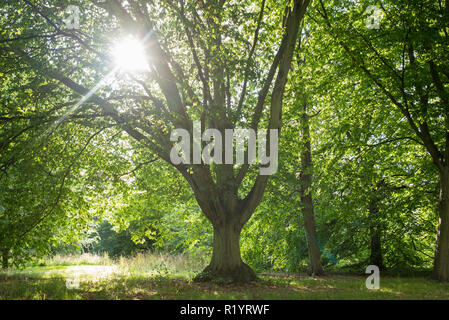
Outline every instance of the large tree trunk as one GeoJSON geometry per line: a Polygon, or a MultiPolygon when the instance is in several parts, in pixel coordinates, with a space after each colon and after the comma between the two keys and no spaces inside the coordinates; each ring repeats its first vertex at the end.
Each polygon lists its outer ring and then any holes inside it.
{"type": "Polygon", "coordinates": [[[308,249],[309,265],[308,273],[315,276],[323,274],[323,270],[320,259],[321,255],[316,232],[314,212],[312,193],[312,172],[313,166],[312,161],[310,137],[309,118],[307,114],[307,105],[304,104],[302,116],[302,136],[304,148],[301,155],[300,191],[301,197],[301,207],[304,219],[304,225],[306,236],[308,249]]]}
{"type": "Polygon", "coordinates": [[[449,166],[445,166],[440,172],[440,193],[438,206],[439,218],[439,222],[434,261],[433,278],[440,281],[449,281],[449,166]]]}
{"type": "Polygon", "coordinates": [[[210,263],[201,274],[196,277],[196,280],[201,281],[234,282],[248,282],[256,279],[256,274],[249,266],[242,261],[240,250],[240,236],[242,228],[239,223],[231,222],[216,224],[214,226],[213,254],[210,263]]]}
{"type": "Polygon", "coordinates": [[[2,255],[2,269],[7,270],[9,266],[9,253],[7,249],[2,249],[1,253],[2,255]]]}
{"type": "Polygon", "coordinates": [[[378,208],[376,194],[374,199],[370,201],[369,208],[369,218],[370,240],[370,265],[376,265],[380,270],[384,269],[383,263],[381,241],[380,227],[377,219],[377,215],[379,211],[378,208]]]}

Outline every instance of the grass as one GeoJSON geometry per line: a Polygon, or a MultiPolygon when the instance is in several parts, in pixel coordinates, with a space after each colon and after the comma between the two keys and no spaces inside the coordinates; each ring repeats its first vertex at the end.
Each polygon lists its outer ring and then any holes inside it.
{"type": "Polygon", "coordinates": [[[34,263],[33,266],[62,266],[85,265],[109,265],[113,264],[113,260],[109,257],[107,253],[100,255],[96,255],[88,253],[84,253],[80,255],[63,255],[57,254],[53,257],[45,258],[39,260],[34,263]]]}
{"type": "Polygon", "coordinates": [[[285,300],[298,299],[449,299],[449,283],[439,283],[424,277],[402,277],[381,275],[380,290],[368,290],[365,285],[366,276],[335,273],[313,278],[305,275],[267,274],[259,276],[259,280],[246,285],[226,285],[215,283],[195,283],[191,281],[193,275],[202,270],[206,262],[200,259],[183,255],[173,255],[148,253],[136,255],[132,258],[123,258],[113,260],[106,256],[74,256],[64,257],[58,256],[39,262],[40,266],[35,265],[22,270],[10,270],[0,273],[0,299],[72,299],[76,300],[117,299],[135,300],[140,299],[277,299],[285,300]],[[79,279],[79,289],[68,289],[66,284],[67,279],[79,279]]]}

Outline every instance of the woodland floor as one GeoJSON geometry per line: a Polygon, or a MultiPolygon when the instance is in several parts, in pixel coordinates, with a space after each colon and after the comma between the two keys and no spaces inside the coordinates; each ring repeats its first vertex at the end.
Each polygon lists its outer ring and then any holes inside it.
{"type": "Polygon", "coordinates": [[[313,299],[449,299],[449,283],[439,283],[424,277],[403,277],[381,276],[380,290],[368,290],[365,285],[366,276],[333,273],[322,277],[310,277],[306,275],[268,274],[259,275],[259,280],[245,285],[227,285],[216,283],[195,283],[190,281],[190,277],[169,274],[165,273],[136,275],[124,273],[114,265],[78,265],[74,266],[44,266],[28,268],[20,271],[9,271],[0,273],[0,300],[9,299],[85,299],[89,300],[102,299],[122,299],[129,300],[152,299],[313,299]],[[67,278],[71,279],[79,278],[79,289],[68,289],[66,283],[67,278]]]}

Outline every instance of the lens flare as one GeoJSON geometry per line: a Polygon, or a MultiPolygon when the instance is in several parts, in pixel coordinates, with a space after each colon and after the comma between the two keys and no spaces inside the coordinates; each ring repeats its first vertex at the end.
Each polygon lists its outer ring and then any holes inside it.
{"type": "Polygon", "coordinates": [[[147,56],[144,47],[141,42],[136,39],[132,37],[128,37],[119,42],[117,42],[113,49],[112,54],[116,65],[122,71],[134,73],[143,71],[148,69],[147,56]]]}

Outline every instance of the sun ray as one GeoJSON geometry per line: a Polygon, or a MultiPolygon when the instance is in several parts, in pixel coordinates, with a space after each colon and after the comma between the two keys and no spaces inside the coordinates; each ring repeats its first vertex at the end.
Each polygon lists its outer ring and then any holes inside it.
{"type": "Polygon", "coordinates": [[[147,61],[146,53],[144,49],[144,45],[154,32],[152,28],[140,41],[131,36],[122,41],[121,45],[117,44],[113,51],[115,65],[113,69],[102,79],[72,107],[63,115],[59,118],[48,128],[39,137],[49,136],[72,114],[73,114],[100,89],[105,86],[108,81],[120,70],[128,72],[136,72],[146,70],[149,68],[147,61]]]}

